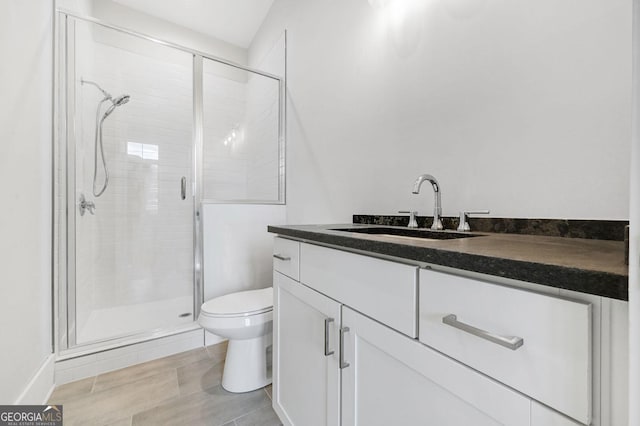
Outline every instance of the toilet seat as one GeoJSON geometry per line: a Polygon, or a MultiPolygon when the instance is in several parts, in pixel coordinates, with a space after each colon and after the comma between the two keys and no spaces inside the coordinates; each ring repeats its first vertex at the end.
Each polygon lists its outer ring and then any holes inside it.
{"type": "Polygon", "coordinates": [[[269,287],[263,289],[238,292],[218,297],[210,300],[202,305],[200,314],[207,317],[218,318],[224,318],[243,317],[262,314],[273,310],[273,288],[269,287]]]}

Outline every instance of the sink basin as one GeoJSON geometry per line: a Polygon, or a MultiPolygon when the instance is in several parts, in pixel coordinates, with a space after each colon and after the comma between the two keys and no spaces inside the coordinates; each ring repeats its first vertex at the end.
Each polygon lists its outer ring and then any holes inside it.
{"type": "Polygon", "coordinates": [[[480,235],[466,233],[447,231],[434,231],[426,229],[405,228],[385,227],[363,227],[361,228],[350,228],[330,229],[333,231],[339,231],[343,232],[367,234],[386,236],[426,240],[445,240],[465,238],[476,237],[480,235]]]}

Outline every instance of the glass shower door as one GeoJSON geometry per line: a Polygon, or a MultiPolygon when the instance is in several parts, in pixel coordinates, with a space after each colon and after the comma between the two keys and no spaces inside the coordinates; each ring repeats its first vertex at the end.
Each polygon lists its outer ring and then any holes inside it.
{"type": "Polygon", "coordinates": [[[69,258],[76,264],[69,267],[67,320],[69,347],[170,328],[194,321],[194,276],[193,113],[193,55],[92,23],[69,18],[67,25],[67,79],[68,113],[74,125],[67,145],[69,258]]]}

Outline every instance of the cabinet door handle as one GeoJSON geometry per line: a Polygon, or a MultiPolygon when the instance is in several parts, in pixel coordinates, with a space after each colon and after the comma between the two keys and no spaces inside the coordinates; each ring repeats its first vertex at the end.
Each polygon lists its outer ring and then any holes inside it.
{"type": "Polygon", "coordinates": [[[291,258],[287,256],[285,256],[278,254],[273,254],[273,257],[282,261],[287,261],[291,260],[291,258]]]}
{"type": "Polygon", "coordinates": [[[340,344],[339,359],[339,363],[340,369],[348,368],[350,364],[344,361],[344,349],[345,345],[344,338],[345,333],[349,332],[350,331],[349,327],[343,327],[339,329],[340,337],[340,344]]]}
{"type": "Polygon", "coordinates": [[[334,322],[334,318],[325,318],[324,323],[324,355],[327,356],[334,354],[334,351],[329,349],[329,331],[330,323],[334,322]]]}
{"type": "Polygon", "coordinates": [[[454,314],[449,314],[442,318],[442,322],[445,324],[473,335],[492,342],[512,350],[516,350],[522,346],[524,342],[523,338],[514,336],[504,336],[486,331],[475,327],[457,320],[457,316],[454,314]]]}

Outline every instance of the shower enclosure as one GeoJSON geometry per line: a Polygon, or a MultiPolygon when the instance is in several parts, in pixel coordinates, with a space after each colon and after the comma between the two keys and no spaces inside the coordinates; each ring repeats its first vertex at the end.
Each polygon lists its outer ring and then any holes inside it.
{"type": "Polygon", "coordinates": [[[202,300],[202,238],[201,207],[203,202],[284,203],[283,78],[91,19],[58,12],[58,132],[56,148],[57,338],[58,352],[97,349],[112,344],[162,336],[193,329],[202,300]]]}

